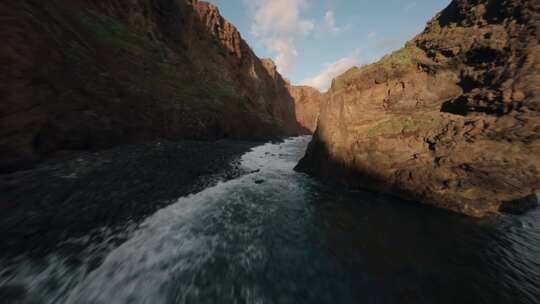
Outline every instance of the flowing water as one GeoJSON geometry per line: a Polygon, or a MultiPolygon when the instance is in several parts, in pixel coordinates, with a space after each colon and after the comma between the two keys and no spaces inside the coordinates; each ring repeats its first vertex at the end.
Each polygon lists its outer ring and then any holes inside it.
{"type": "Polygon", "coordinates": [[[0,292],[4,301],[18,303],[342,303],[540,303],[540,211],[536,210],[524,216],[506,216],[482,220],[476,220],[366,192],[354,192],[323,185],[310,177],[294,171],[293,167],[304,153],[309,137],[299,137],[277,144],[268,144],[257,147],[242,157],[242,165],[251,173],[207,188],[201,192],[182,198],[145,219],[142,223],[110,231],[102,231],[103,237],[95,240],[73,239],[66,242],[92,244],[74,256],[51,253],[46,258],[38,260],[23,256],[0,261],[0,292]]]}

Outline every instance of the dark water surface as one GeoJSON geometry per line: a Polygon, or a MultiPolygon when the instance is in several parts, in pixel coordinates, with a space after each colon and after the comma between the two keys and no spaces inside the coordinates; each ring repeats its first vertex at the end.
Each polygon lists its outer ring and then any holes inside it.
{"type": "Polygon", "coordinates": [[[198,193],[183,197],[159,210],[139,223],[127,224],[120,229],[98,228],[89,236],[71,238],[60,243],[57,248],[83,248],[72,252],[56,250],[39,257],[23,255],[0,258],[0,303],[19,303],[491,303],[540,303],[540,211],[536,210],[524,216],[507,216],[482,220],[476,220],[370,193],[347,191],[326,186],[303,174],[294,172],[293,168],[303,153],[309,137],[289,139],[282,144],[267,144],[253,149],[242,157],[241,164],[250,173],[209,187],[198,193]]]}

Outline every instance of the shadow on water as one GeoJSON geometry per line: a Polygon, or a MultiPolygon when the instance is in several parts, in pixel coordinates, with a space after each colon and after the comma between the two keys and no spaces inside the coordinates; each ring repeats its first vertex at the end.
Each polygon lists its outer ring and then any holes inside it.
{"type": "Polygon", "coordinates": [[[16,303],[352,303],[539,303],[540,290],[537,283],[540,278],[540,211],[536,210],[524,216],[507,216],[482,220],[473,219],[371,193],[355,192],[322,184],[304,174],[292,170],[304,151],[309,138],[303,137],[257,147],[242,157],[241,164],[247,174],[210,186],[198,193],[181,198],[144,219],[140,224],[101,233],[101,239],[75,238],[67,240],[63,245],[83,243],[84,250],[66,254],[53,253],[39,260],[22,255],[14,259],[0,259],[0,297],[16,303]]]}
{"type": "Polygon", "coordinates": [[[355,285],[359,292],[356,296],[360,299],[367,294],[373,294],[373,303],[537,303],[540,299],[540,290],[537,283],[540,279],[540,226],[537,220],[540,216],[539,210],[522,217],[508,216],[481,220],[473,219],[422,206],[413,205],[409,203],[396,203],[394,198],[383,197],[370,193],[353,193],[344,191],[339,194],[329,191],[320,197],[317,207],[317,219],[326,251],[344,264],[351,274],[364,273],[370,285],[355,285]]]}

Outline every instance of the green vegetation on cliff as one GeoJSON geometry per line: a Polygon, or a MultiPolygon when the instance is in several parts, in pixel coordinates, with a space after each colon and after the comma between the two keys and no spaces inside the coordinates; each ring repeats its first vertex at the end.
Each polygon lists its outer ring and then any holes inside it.
{"type": "Polygon", "coordinates": [[[361,69],[357,67],[352,67],[343,74],[336,78],[334,83],[334,87],[336,90],[340,90],[347,87],[353,80],[356,75],[361,71],[361,69]]]}
{"type": "Polygon", "coordinates": [[[412,133],[424,130],[429,130],[439,125],[442,121],[441,117],[437,116],[417,115],[413,115],[411,116],[405,116],[394,118],[389,119],[379,123],[373,127],[367,130],[367,137],[375,137],[388,135],[403,134],[412,133]]]}
{"type": "Polygon", "coordinates": [[[80,14],[79,19],[81,24],[92,33],[102,42],[120,49],[123,49],[139,55],[148,51],[148,48],[151,48],[150,42],[141,34],[135,32],[119,21],[111,17],[95,13],[87,13],[83,14],[80,14]]]}
{"type": "Polygon", "coordinates": [[[388,55],[385,56],[377,62],[360,67],[353,67],[335,79],[334,86],[334,90],[340,90],[347,87],[354,82],[356,78],[365,73],[376,72],[383,72],[387,74],[396,73],[416,63],[417,59],[421,57],[424,53],[420,48],[418,48],[414,42],[408,42],[405,47],[388,55]]]}

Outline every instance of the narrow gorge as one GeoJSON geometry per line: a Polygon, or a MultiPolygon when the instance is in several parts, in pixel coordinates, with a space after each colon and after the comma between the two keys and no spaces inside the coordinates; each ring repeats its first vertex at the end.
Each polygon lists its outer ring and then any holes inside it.
{"type": "Polygon", "coordinates": [[[313,304],[410,304],[540,304],[540,7],[540,0],[431,0],[427,1],[239,0],[0,0],[0,302],[8,304],[313,304]]]}

